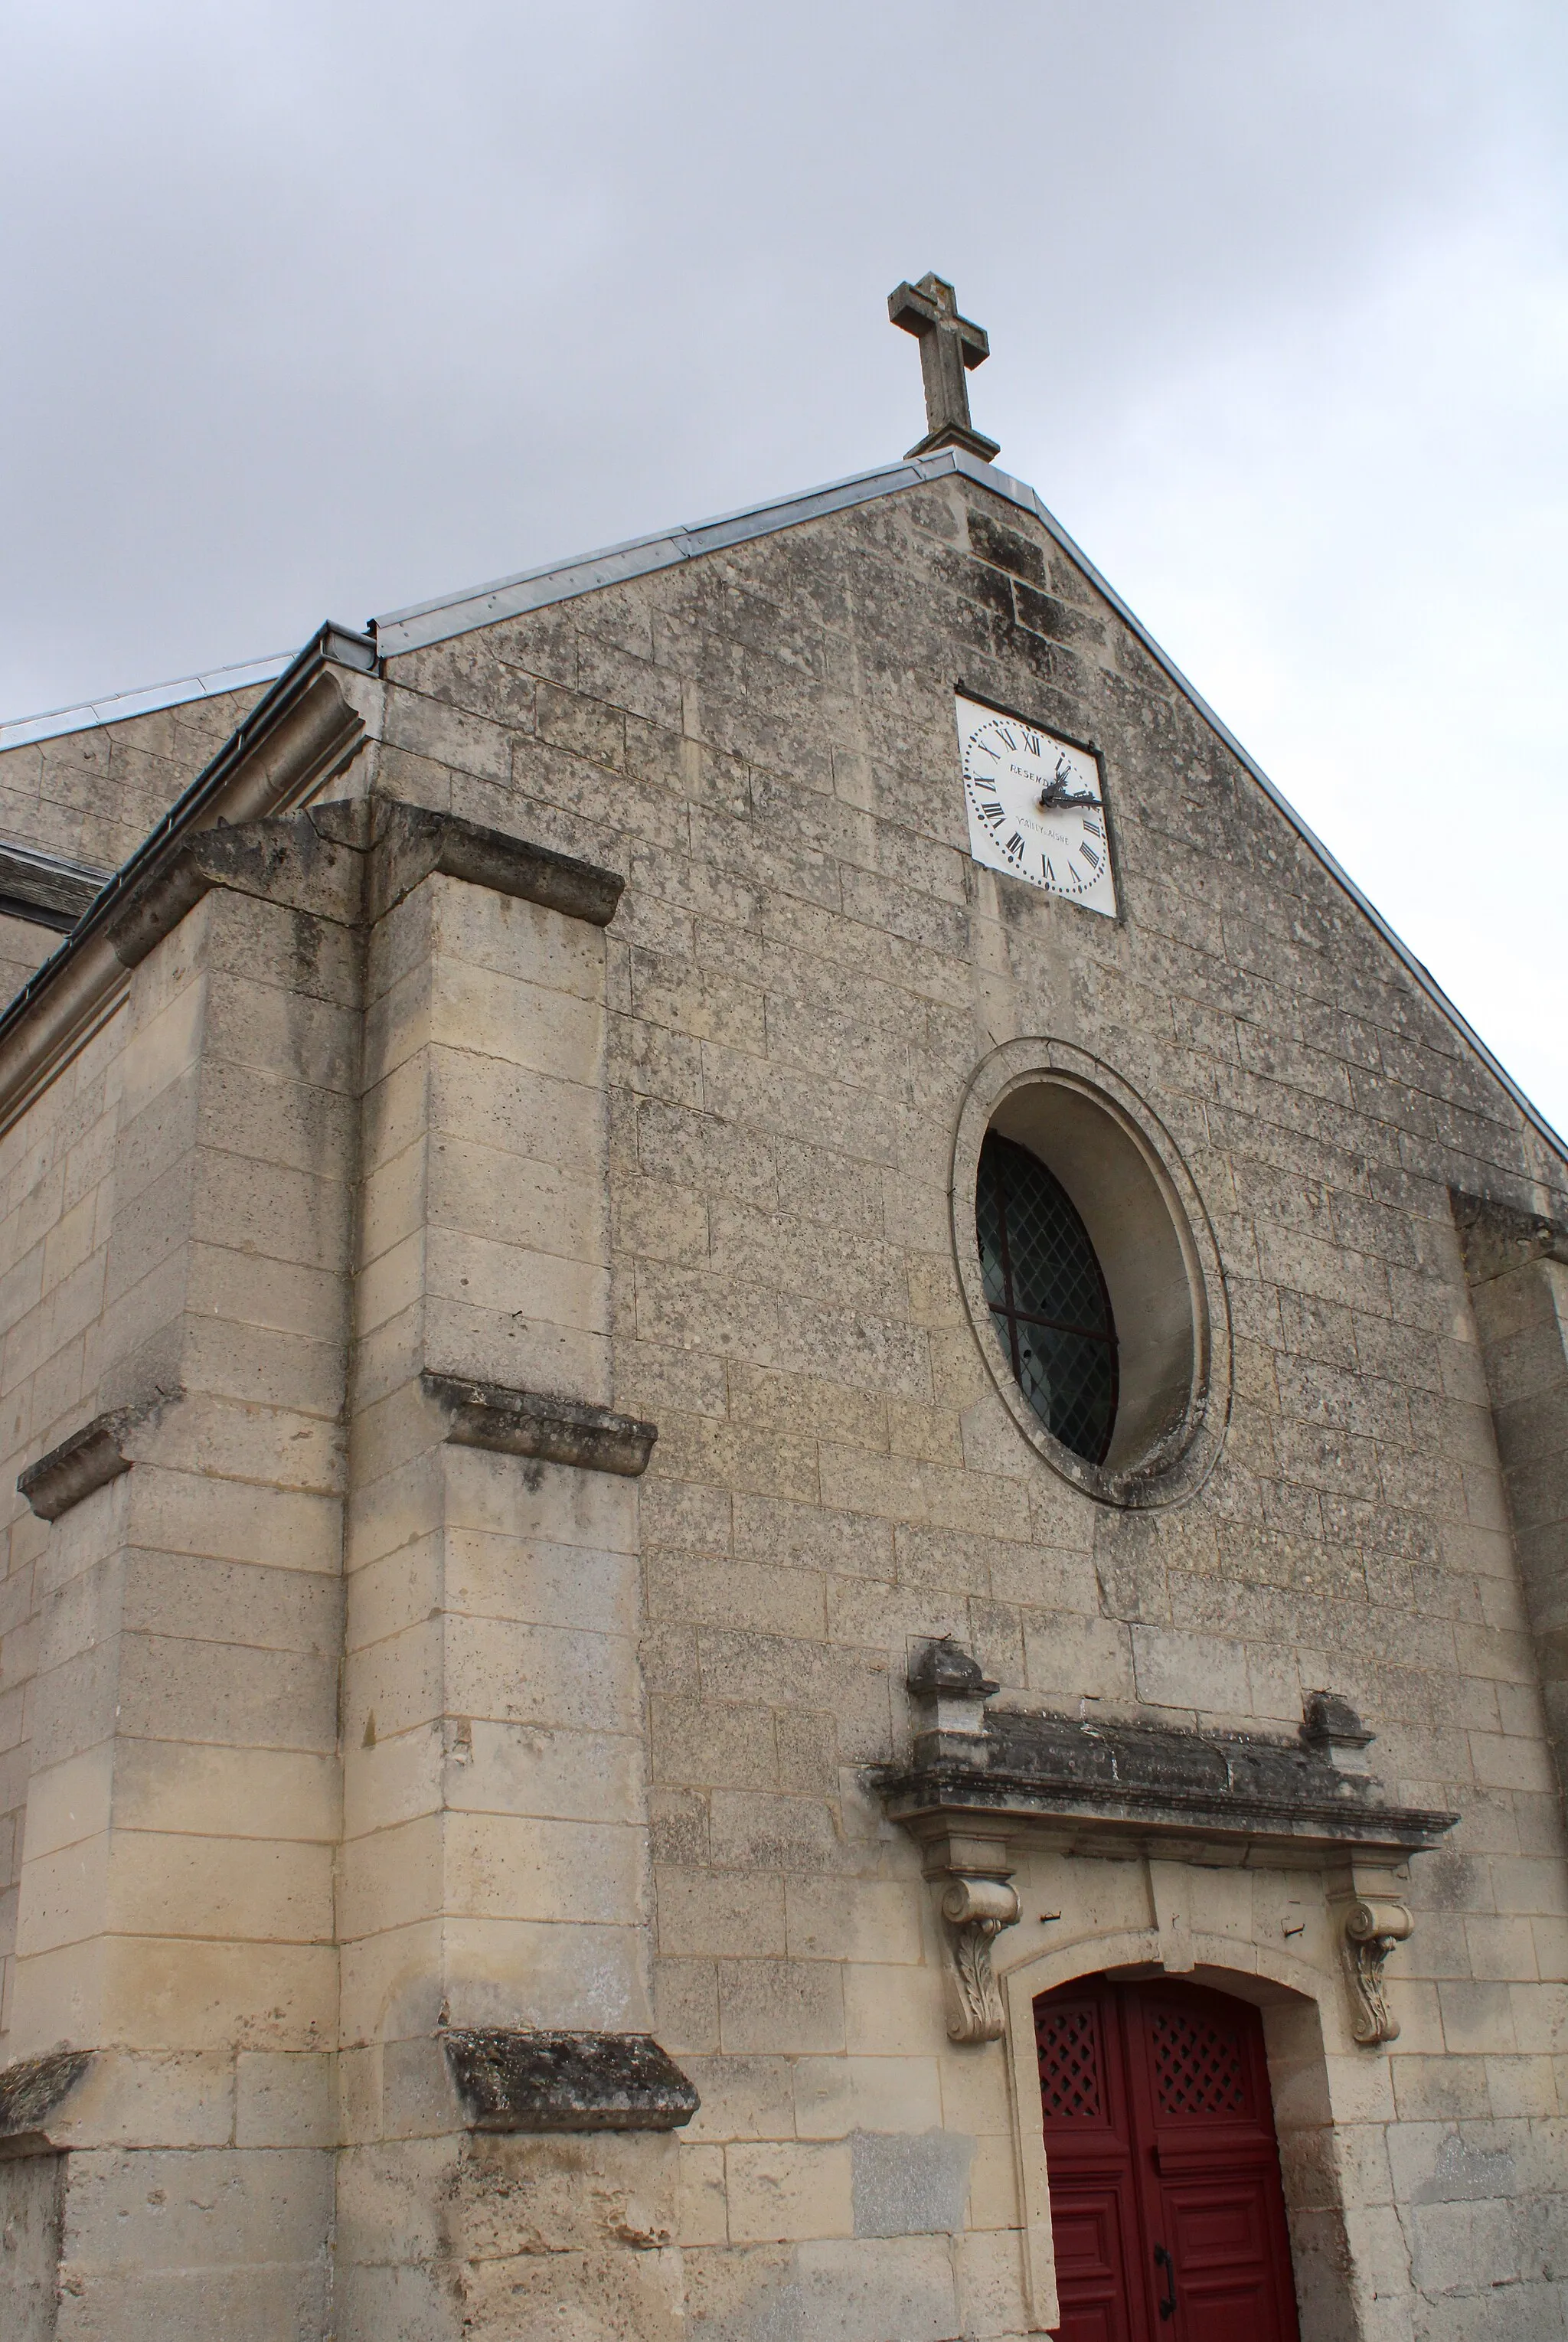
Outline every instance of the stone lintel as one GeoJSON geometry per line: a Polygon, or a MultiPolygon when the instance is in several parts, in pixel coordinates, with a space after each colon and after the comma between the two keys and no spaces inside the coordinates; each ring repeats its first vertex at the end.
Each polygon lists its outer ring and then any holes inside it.
{"type": "Polygon", "coordinates": [[[890,1814],[924,1842],[989,1825],[1072,1852],[1128,1856],[1139,1850],[1203,1865],[1317,1864],[1343,1852],[1393,1865],[1437,1844],[1458,1816],[1378,1804],[1370,1774],[1341,1770],[1319,1739],[1283,1740],[1143,1725],[1081,1722],[1066,1716],[993,1710],[982,1736],[932,1733],[917,1736],[910,1767],[876,1768],[873,1776],[890,1814]]]}
{"type": "Polygon", "coordinates": [[[447,2031],[443,2037],[446,2057],[468,2126],[476,2131],[510,2133],[619,2130],[669,2131],[688,2123],[701,2104],[690,2080],[648,2034],[484,2029],[447,2031]]]}
{"type": "Polygon", "coordinates": [[[50,2053],[0,2067],[0,2157],[46,2151],[53,2146],[48,2130],[49,2117],[86,2073],[95,2054],[88,2049],[50,2053]]]}
{"type": "Polygon", "coordinates": [[[445,1435],[450,1443],[637,1477],[645,1470],[658,1432],[655,1425],[580,1401],[427,1371],[421,1376],[424,1392],[444,1411],[449,1424],[445,1435]]]}
{"type": "Polygon", "coordinates": [[[132,1459],[123,1452],[123,1436],[143,1410],[125,1406],[99,1414],[19,1474],[15,1486],[38,1517],[52,1522],[88,1496],[131,1468],[132,1459]]]}
{"type": "Polygon", "coordinates": [[[370,918],[376,922],[430,875],[444,875],[540,905],[602,927],[613,917],[624,886],[624,877],[614,872],[451,815],[384,797],[373,799],[370,918]]]}

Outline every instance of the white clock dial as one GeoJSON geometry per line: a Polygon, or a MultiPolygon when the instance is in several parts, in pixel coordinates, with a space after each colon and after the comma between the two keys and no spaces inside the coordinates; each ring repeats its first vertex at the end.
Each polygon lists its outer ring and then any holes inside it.
{"type": "Polygon", "coordinates": [[[971,851],[975,861],[1111,916],[1117,913],[1099,769],[1093,756],[1019,718],[1000,714],[960,695],[955,702],[971,851]]]}

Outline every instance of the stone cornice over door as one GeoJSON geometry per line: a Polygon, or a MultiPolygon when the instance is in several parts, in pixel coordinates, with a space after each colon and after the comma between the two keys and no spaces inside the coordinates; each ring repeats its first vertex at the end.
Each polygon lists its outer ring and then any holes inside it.
{"type": "Polygon", "coordinates": [[[1020,1916],[1012,1880],[1024,1847],[1121,1861],[1139,1854],[1164,1865],[1310,1869],[1324,1873],[1335,1908],[1355,2039],[1372,2047],[1398,2033],[1381,1989],[1384,1962],[1413,1927],[1402,1890],[1412,1856],[1438,1847],[1458,1816],[1382,1802],[1365,1752],[1373,1736],[1346,1703],[1332,1694],[1314,1694],[1297,1740],[1132,1722],[1085,1721],[1055,1713],[989,1708],[994,1685],[955,1643],[928,1646],[909,1673],[920,1723],[908,1764],[874,1768],[871,1777],[889,1814],[919,1841],[942,1920],[949,2037],[964,2042],[1000,2038],[1004,2016],[990,1967],[993,1939],[1020,1916]]]}

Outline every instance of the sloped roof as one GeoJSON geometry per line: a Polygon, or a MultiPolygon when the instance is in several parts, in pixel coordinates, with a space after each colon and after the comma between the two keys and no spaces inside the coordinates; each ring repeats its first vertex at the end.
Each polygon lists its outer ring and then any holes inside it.
{"type": "MultiPolygon", "coordinates": [[[[265,660],[0,728],[0,746],[112,721],[276,676],[234,739],[194,782],[133,862],[175,834],[210,792],[210,782],[241,739],[269,721],[275,696],[295,687],[304,666],[314,656],[339,656],[360,667],[634,578],[958,473],[1038,520],[1240,764],[1530,1123],[1559,1156],[1568,1161],[1568,1145],[1530,1100],[1421,961],[1412,953],[1329,850],[1028,485],[962,450],[950,448],[871,470],[792,495],[609,546],[569,561],[535,568],[372,619],[365,637],[329,625],[292,661],[265,660]]],[[[71,954],[70,937],[0,1018],[5,1027],[71,954]]]]}
{"type": "Polygon", "coordinates": [[[0,751],[86,730],[276,680],[291,663],[294,654],[286,653],[208,670],[199,674],[22,718],[0,722],[0,751]]]}
{"type": "Polygon", "coordinates": [[[1333,879],[1377,932],[1413,979],[1484,1064],[1527,1119],[1559,1155],[1568,1158],[1568,1146],[1487,1046],[1423,963],[1413,955],[1329,850],[1028,485],[960,449],[947,449],[848,477],[787,497],[610,546],[570,562],[528,570],[474,589],[417,605],[371,622],[370,630],[383,656],[407,652],[619,582],[652,573],[957,472],[1034,517],[1048,532],[1244,768],[1333,879]]]}

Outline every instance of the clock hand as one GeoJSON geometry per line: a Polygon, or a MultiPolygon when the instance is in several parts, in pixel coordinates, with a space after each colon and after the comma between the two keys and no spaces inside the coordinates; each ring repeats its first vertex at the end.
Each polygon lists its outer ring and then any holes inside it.
{"type": "Polygon", "coordinates": [[[1075,793],[1068,791],[1061,781],[1054,779],[1043,788],[1037,801],[1041,809],[1049,810],[1082,807],[1101,808],[1102,801],[1091,793],[1075,793]]]}

